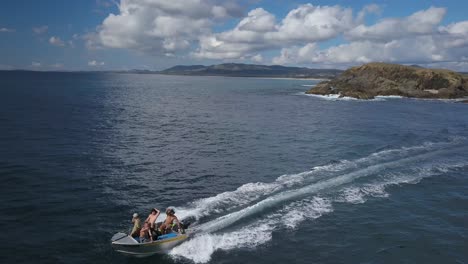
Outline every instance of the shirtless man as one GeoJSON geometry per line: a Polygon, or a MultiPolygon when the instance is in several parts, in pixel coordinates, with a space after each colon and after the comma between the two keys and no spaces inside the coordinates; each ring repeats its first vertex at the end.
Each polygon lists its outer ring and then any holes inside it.
{"type": "Polygon", "coordinates": [[[140,231],[140,243],[148,242],[148,240],[152,242],[153,242],[153,236],[150,228],[150,224],[147,222],[145,222],[144,226],[140,231]]]}
{"type": "Polygon", "coordinates": [[[145,222],[149,223],[151,229],[155,230],[155,224],[157,219],[160,214],[160,211],[158,209],[154,208],[153,208],[150,213],[145,222]]]}
{"type": "Polygon", "coordinates": [[[172,225],[175,220],[178,226],[179,232],[181,232],[182,231],[180,223],[178,219],[175,215],[175,211],[171,208],[167,208],[166,211],[166,216],[167,214],[165,221],[161,224],[160,229],[161,233],[164,234],[169,233],[172,228],[172,225]]]}

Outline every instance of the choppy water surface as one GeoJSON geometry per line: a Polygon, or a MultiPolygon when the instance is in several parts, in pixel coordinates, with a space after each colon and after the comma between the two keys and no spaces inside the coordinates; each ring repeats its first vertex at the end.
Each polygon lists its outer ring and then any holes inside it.
{"type": "Polygon", "coordinates": [[[468,261],[468,106],[459,103],[388,98],[371,101],[325,99],[301,94],[315,81],[209,77],[179,77],[154,75],[0,72],[0,178],[0,217],[2,245],[0,255],[10,263],[284,263],[292,261],[296,263],[464,263],[468,261]],[[178,216],[197,220],[193,227],[198,235],[174,249],[169,255],[138,259],[122,257],[111,250],[109,240],[113,233],[129,229],[132,212],[146,215],[151,207],[175,206],[178,216]]]}

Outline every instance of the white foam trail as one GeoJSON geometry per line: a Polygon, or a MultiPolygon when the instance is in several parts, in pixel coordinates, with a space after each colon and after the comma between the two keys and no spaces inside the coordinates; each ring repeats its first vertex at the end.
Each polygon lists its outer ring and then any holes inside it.
{"type": "Polygon", "coordinates": [[[449,161],[447,163],[435,164],[431,164],[430,166],[417,168],[410,171],[396,174],[392,173],[383,179],[378,179],[376,182],[344,188],[338,197],[333,201],[339,202],[343,202],[355,204],[366,202],[368,197],[388,197],[389,193],[385,191],[387,187],[395,185],[408,184],[416,184],[425,178],[435,176],[449,171],[450,170],[463,167],[468,166],[468,161],[461,161],[453,163],[449,161]]]}
{"type": "Polygon", "coordinates": [[[341,196],[338,200],[339,201],[347,202],[349,203],[356,204],[360,204],[365,202],[364,196],[361,191],[360,188],[352,187],[348,187],[343,190],[341,196]]]}
{"type": "Polygon", "coordinates": [[[248,226],[241,230],[222,234],[201,234],[173,249],[170,253],[171,256],[177,257],[183,257],[190,259],[196,263],[205,263],[211,260],[211,255],[217,250],[229,250],[237,248],[252,248],[270,241],[272,237],[273,226],[271,222],[264,223],[253,226],[248,226]]]}
{"type": "Polygon", "coordinates": [[[206,233],[198,236],[173,249],[170,254],[173,258],[178,258],[182,257],[190,259],[196,263],[205,263],[211,260],[212,254],[217,250],[228,250],[242,248],[253,248],[266,243],[272,239],[272,233],[280,227],[291,228],[296,228],[304,221],[316,219],[327,213],[333,212],[332,202],[361,203],[365,202],[368,197],[387,197],[388,193],[384,190],[388,186],[412,183],[410,184],[414,184],[418,182],[423,178],[432,176],[447,172],[453,169],[460,168],[468,166],[468,162],[462,158],[460,162],[448,163],[440,162],[438,166],[433,164],[425,167],[419,167],[414,169],[414,173],[389,173],[385,175],[377,182],[363,184],[360,188],[359,186],[347,187],[343,189],[342,193],[351,193],[358,197],[342,200],[343,196],[337,199],[331,199],[324,197],[314,197],[292,202],[284,206],[279,210],[239,230],[222,234],[210,234],[206,233]]]}
{"type": "Polygon", "coordinates": [[[278,205],[280,203],[294,199],[317,192],[321,190],[327,189],[349,183],[356,179],[371,175],[377,173],[382,170],[388,168],[401,166],[409,163],[430,157],[447,150],[439,150],[393,161],[372,165],[368,167],[348,173],[326,180],[321,181],[298,189],[290,190],[285,191],[269,197],[255,204],[238,211],[223,216],[197,227],[197,231],[204,232],[202,233],[214,232],[238,222],[239,220],[258,213],[278,205]]]}
{"type": "Polygon", "coordinates": [[[193,217],[197,219],[213,214],[221,213],[245,206],[259,199],[286,189],[312,182],[318,178],[323,178],[339,172],[366,166],[370,166],[374,164],[404,157],[416,155],[425,152],[456,145],[467,140],[463,137],[456,137],[447,142],[441,142],[435,143],[429,142],[421,145],[394,149],[383,150],[353,161],[345,160],[322,166],[317,166],[308,171],[296,174],[289,174],[280,176],[274,181],[269,183],[259,182],[245,184],[233,191],[224,192],[214,196],[197,200],[192,203],[187,207],[175,208],[180,218],[193,217]]]}
{"type": "Polygon", "coordinates": [[[228,250],[242,248],[254,248],[271,240],[273,231],[280,226],[284,226],[288,228],[296,228],[298,224],[307,219],[315,219],[325,214],[333,211],[330,200],[319,197],[312,197],[314,198],[295,202],[283,207],[281,211],[266,216],[266,218],[246,226],[240,230],[219,234],[201,234],[173,249],[170,253],[175,259],[182,257],[190,259],[196,263],[205,263],[211,260],[212,254],[217,250],[228,250]]]}
{"type": "Polygon", "coordinates": [[[282,215],[281,222],[288,228],[296,228],[299,224],[307,219],[314,219],[318,218],[324,214],[329,213],[333,211],[332,204],[330,200],[320,197],[314,197],[311,199],[306,199],[296,202],[294,202],[284,208],[280,213],[282,215]]]}

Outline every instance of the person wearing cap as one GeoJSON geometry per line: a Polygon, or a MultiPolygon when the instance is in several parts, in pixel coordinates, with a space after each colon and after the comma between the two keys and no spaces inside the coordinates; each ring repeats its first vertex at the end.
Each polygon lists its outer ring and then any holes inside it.
{"type": "Polygon", "coordinates": [[[132,230],[130,234],[133,237],[138,237],[141,229],[141,222],[138,214],[134,212],[132,220],[133,226],[132,230]]]}
{"type": "Polygon", "coordinates": [[[175,215],[175,213],[174,209],[170,208],[167,208],[166,211],[166,217],[165,221],[161,224],[160,229],[161,233],[164,234],[170,233],[171,230],[173,226],[174,221],[177,223],[179,232],[181,232],[181,227],[180,223],[178,219],[175,215]]]}
{"type": "Polygon", "coordinates": [[[155,228],[156,221],[160,214],[160,211],[158,209],[154,208],[153,208],[145,221],[146,222],[149,224],[151,229],[154,230],[155,228]]]}

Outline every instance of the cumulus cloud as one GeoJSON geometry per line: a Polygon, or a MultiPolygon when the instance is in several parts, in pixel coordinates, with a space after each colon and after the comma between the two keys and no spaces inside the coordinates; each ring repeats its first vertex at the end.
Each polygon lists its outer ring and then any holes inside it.
{"type": "Polygon", "coordinates": [[[240,30],[258,32],[267,32],[275,30],[276,19],[275,16],[261,8],[257,8],[249,12],[247,17],[241,20],[238,25],[237,28],[240,30]]]}
{"type": "Polygon", "coordinates": [[[105,62],[101,61],[101,62],[94,60],[88,62],[88,66],[94,67],[101,66],[105,65],[105,62]]]}
{"type": "Polygon", "coordinates": [[[453,23],[445,27],[443,26],[439,27],[440,37],[445,39],[445,48],[452,48],[456,49],[459,48],[468,47],[468,21],[461,21],[463,22],[453,23]]]}
{"type": "Polygon", "coordinates": [[[367,16],[383,14],[382,7],[375,4],[364,6],[360,11],[338,5],[332,6],[320,6],[309,4],[300,5],[292,9],[282,18],[260,7],[251,10],[244,15],[237,1],[205,0],[121,0],[118,6],[118,13],[108,15],[95,31],[81,37],[86,40],[86,46],[91,49],[104,48],[118,48],[134,50],[145,53],[173,57],[191,55],[194,59],[247,60],[260,63],[271,62],[277,64],[349,65],[374,61],[383,61],[399,63],[446,63],[446,65],[466,65],[459,62],[468,61],[468,21],[459,21],[444,26],[442,22],[447,12],[445,7],[431,7],[416,12],[405,17],[383,18],[372,24],[366,24],[367,16]],[[217,24],[234,17],[240,17],[240,21],[232,28],[219,32],[213,32],[217,24]],[[330,41],[337,44],[323,48],[322,43],[330,41]],[[272,59],[270,54],[275,51],[279,53],[272,59]]]}
{"type": "Polygon", "coordinates": [[[352,27],[356,24],[353,13],[351,9],[338,6],[314,6],[310,4],[304,4],[295,9],[291,10],[281,22],[277,24],[275,16],[262,8],[258,8],[250,11],[246,17],[240,21],[234,29],[224,32],[201,37],[200,40],[200,48],[193,55],[198,58],[221,59],[232,59],[250,55],[252,53],[286,46],[327,40],[335,37],[352,27]]]}
{"type": "Polygon", "coordinates": [[[385,41],[398,39],[410,36],[431,34],[441,22],[446,13],[446,8],[439,8],[431,7],[429,9],[417,12],[405,18],[401,19],[394,18],[390,19],[385,19],[371,26],[361,25],[354,28],[344,35],[351,40],[364,40],[385,41]]]}
{"type": "Polygon", "coordinates": [[[6,32],[4,33],[9,32],[14,32],[15,30],[14,29],[2,27],[1,29],[0,27],[0,32],[6,32]]]}
{"type": "Polygon", "coordinates": [[[319,49],[315,43],[309,43],[305,45],[298,45],[291,47],[283,48],[278,56],[273,58],[273,62],[284,64],[323,64],[350,65],[378,61],[400,63],[439,64],[450,65],[459,69],[463,66],[460,62],[467,60],[468,48],[468,21],[463,21],[444,26],[439,26],[446,13],[446,9],[432,7],[426,10],[419,11],[407,17],[402,18],[384,19],[371,26],[359,25],[343,34],[350,42],[323,49],[319,49]]]}
{"type": "Polygon", "coordinates": [[[52,68],[58,68],[56,69],[60,68],[63,68],[64,66],[64,64],[60,63],[57,63],[50,65],[52,68]]]}
{"type": "Polygon", "coordinates": [[[32,62],[31,65],[33,67],[41,67],[41,63],[39,62],[32,62]]]}
{"type": "Polygon", "coordinates": [[[50,36],[49,43],[54,46],[63,47],[65,46],[65,42],[58,37],[52,36],[51,38],[50,36]]]}
{"type": "Polygon", "coordinates": [[[338,6],[314,6],[309,3],[289,12],[278,27],[278,31],[271,34],[274,40],[297,41],[307,41],[312,42],[326,40],[336,37],[339,34],[347,30],[355,24],[353,17],[353,13],[351,9],[338,6]]]}
{"type": "Polygon", "coordinates": [[[363,7],[363,8],[358,14],[357,20],[361,23],[362,23],[366,15],[370,14],[381,15],[382,11],[382,7],[376,4],[371,4],[363,7]]]}
{"type": "Polygon", "coordinates": [[[16,67],[11,66],[13,65],[8,65],[0,64],[0,70],[12,70],[16,67]]]}
{"type": "Polygon", "coordinates": [[[251,59],[253,62],[260,63],[264,61],[263,56],[260,54],[259,54],[252,56],[251,59]]]}
{"type": "Polygon", "coordinates": [[[135,0],[121,0],[119,7],[119,14],[110,14],[97,29],[97,32],[86,35],[87,45],[90,48],[97,48],[101,47],[133,49],[138,51],[159,54],[164,54],[187,49],[193,41],[197,40],[198,36],[208,34],[214,25],[215,21],[226,18],[239,15],[239,6],[233,1],[201,0],[147,0],[143,1],[135,0]]]}
{"type": "Polygon", "coordinates": [[[354,42],[331,47],[324,50],[319,50],[317,46],[313,44],[309,44],[303,47],[297,47],[282,50],[281,55],[273,59],[278,63],[286,64],[293,63],[332,63],[339,64],[362,63],[366,63],[374,61],[399,62],[421,62],[440,61],[445,57],[434,41],[431,36],[421,36],[410,39],[394,40],[385,43],[368,41],[354,42]]]}
{"type": "Polygon", "coordinates": [[[48,30],[48,26],[41,26],[37,27],[33,27],[32,30],[34,34],[38,35],[45,34],[48,30]]]}

